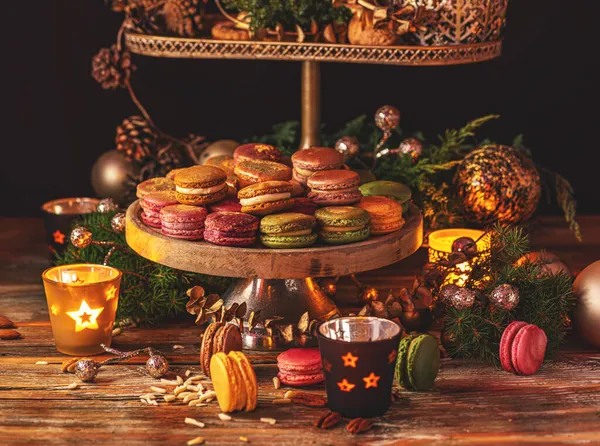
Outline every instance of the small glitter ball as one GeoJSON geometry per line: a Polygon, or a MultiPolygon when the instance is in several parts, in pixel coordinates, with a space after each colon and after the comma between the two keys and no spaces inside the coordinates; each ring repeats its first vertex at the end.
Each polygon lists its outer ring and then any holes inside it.
{"type": "Polygon", "coordinates": [[[454,284],[448,284],[444,286],[443,286],[440,291],[440,299],[442,303],[452,304],[451,299],[454,294],[461,288],[454,284]]]}
{"type": "Polygon", "coordinates": [[[336,141],[334,148],[343,155],[345,160],[351,159],[357,155],[360,151],[360,145],[356,137],[348,136],[343,136],[336,141]]]}
{"type": "Polygon", "coordinates": [[[151,376],[155,378],[160,378],[166,376],[169,370],[169,364],[167,360],[164,356],[160,355],[153,355],[146,361],[146,369],[151,376]]]}
{"type": "Polygon", "coordinates": [[[388,105],[384,105],[377,110],[374,117],[376,126],[385,132],[391,131],[399,125],[401,116],[399,110],[395,107],[388,105]]]}
{"type": "Polygon", "coordinates": [[[515,287],[511,285],[507,284],[503,284],[494,288],[490,295],[490,300],[495,307],[508,311],[510,311],[516,308],[519,302],[519,290],[515,287]]]}
{"type": "Polygon", "coordinates": [[[98,371],[98,365],[95,361],[91,360],[79,360],[75,367],[75,376],[83,382],[92,382],[96,378],[98,371]]]}
{"type": "Polygon", "coordinates": [[[472,238],[468,237],[460,237],[453,241],[451,249],[454,253],[458,252],[463,253],[468,259],[477,255],[477,246],[475,242],[472,238]]]}
{"type": "Polygon", "coordinates": [[[462,310],[467,309],[473,306],[476,297],[475,293],[471,290],[464,288],[459,288],[450,298],[451,305],[458,310],[462,310]]]}
{"type": "Polygon", "coordinates": [[[125,230],[126,221],[126,217],[125,213],[119,213],[115,214],[111,221],[111,226],[114,232],[123,233],[125,230]]]}
{"type": "Polygon", "coordinates": [[[86,228],[81,226],[77,226],[79,227],[74,228],[70,235],[70,239],[72,243],[75,247],[80,249],[87,248],[92,242],[92,233],[86,228]]]}
{"type": "Polygon", "coordinates": [[[104,213],[114,211],[118,209],[118,207],[114,200],[110,198],[101,199],[97,207],[97,211],[101,213],[104,213]]]}
{"type": "Polygon", "coordinates": [[[398,152],[402,155],[410,155],[413,159],[417,159],[421,155],[423,150],[423,146],[422,142],[415,138],[407,138],[401,142],[398,148],[398,152]]]}

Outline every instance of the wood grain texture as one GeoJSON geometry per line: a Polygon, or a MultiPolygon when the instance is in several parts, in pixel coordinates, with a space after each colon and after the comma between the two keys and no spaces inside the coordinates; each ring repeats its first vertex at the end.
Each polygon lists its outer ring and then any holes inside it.
{"type": "MultiPolygon", "coordinates": [[[[528,377],[518,377],[483,363],[444,359],[434,388],[427,392],[402,392],[402,397],[377,423],[373,430],[358,436],[349,435],[342,424],[328,431],[318,430],[311,425],[324,410],[292,406],[273,405],[271,400],[282,395],[288,388],[274,389],[271,378],[277,373],[274,352],[250,353],[259,381],[259,405],[255,413],[234,413],[232,422],[219,421],[216,402],[204,407],[191,408],[180,403],[152,407],[143,405],[138,398],[157,382],[144,373],[145,357],[136,357],[124,364],[102,368],[96,383],[82,384],[74,391],[65,387],[76,380],[73,375],[60,373],[60,365],[65,356],[55,350],[40,275],[48,264],[41,219],[0,219],[0,312],[14,321],[23,338],[12,341],[0,341],[0,445],[155,445],[183,445],[195,436],[204,436],[207,444],[242,444],[238,438],[245,435],[254,445],[326,445],[372,444],[441,445],[587,444],[600,444],[600,352],[587,348],[574,334],[554,361],[545,362],[539,373],[528,377]],[[189,416],[206,423],[204,430],[185,424],[184,418],[189,416]],[[260,417],[274,417],[278,423],[272,426],[259,422],[260,417]],[[49,365],[36,365],[35,361],[47,361],[49,365]]],[[[153,345],[167,354],[174,374],[183,374],[187,368],[199,373],[198,361],[200,330],[187,315],[178,321],[152,328],[130,328],[113,340],[115,347],[124,350],[153,345]],[[172,349],[175,344],[183,345],[184,349],[172,349]]],[[[559,255],[576,272],[600,257],[600,217],[580,218],[586,243],[577,244],[560,218],[544,217],[540,225],[530,227],[533,247],[547,249],[559,255]]],[[[382,290],[409,285],[426,260],[426,250],[420,249],[415,255],[381,269],[359,274],[359,279],[382,290]]],[[[355,302],[356,287],[343,277],[338,284],[338,302],[351,307],[355,302]]],[[[324,394],[324,386],[318,385],[311,391],[324,394]]]]}
{"type": "Polygon", "coordinates": [[[207,274],[231,277],[275,279],[286,279],[343,275],[380,268],[412,255],[421,245],[423,236],[423,219],[418,209],[412,205],[403,228],[393,233],[377,237],[372,237],[362,242],[336,246],[322,246],[300,249],[271,249],[262,247],[242,248],[217,246],[206,242],[185,241],[164,236],[158,231],[143,224],[139,217],[141,210],[137,200],[127,210],[126,240],[131,248],[145,258],[178,269],[207,274]]]}

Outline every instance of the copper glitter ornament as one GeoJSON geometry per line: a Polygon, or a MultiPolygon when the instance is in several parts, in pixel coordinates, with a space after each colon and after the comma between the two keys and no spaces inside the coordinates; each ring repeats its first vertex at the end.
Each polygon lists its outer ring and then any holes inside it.
{"type": "Polygon", "coordinates": [[[511,285],[507,284],[501,284],[493,289],[489,297],[492,304],[496,307],[507,311],[511,311],[516,308],[519,302],[519,290],[515,287],[511,285]]]}
{"type": "Polygon", "coordinates": [[[166,376],[169,370],[169,364],[167,360],[164,356],[156,354],[151,354],[150,358],[146,361],[146,369],[151,376],[155,378],[160,378],[166,376]]]}
{"type": "Polygon", "coordinates": [[[377,110],[374,117],[376,126],[384,132],[388,132],[399,126],[401,116],[399,111],[396,107],[388,105],[384,105],[377,110]]]}
{"type": "Polygon", "coordinates": [[[96,361],[83,359],[85,360],[79,360],[76,365],[74,371],[77,378],[84,382],[92,382],[96,377],[99,369],[99,365],[96,361]]]}
{"type": "Polygon", "coordinates": [[[450,296],[450,301],[452,306],[458,310],[462,310],[467,309],[473,306],[476,296],[474,291],[464,288],[459,288],[455,293],[450,296]]]}
{"type": "Polygon", "coordinates": [[[114,211],[118,209],[118,205],[116,204],[112,198],[107,198],[100,200],[100,201],[97,207],[97,212],[104,213],[110,212],[114,211]]]}
{"type": "Polygon", "coordinates": [[[356,137],[348,136],[343,136],[336,141],[334,148],[343,155],[345,160],[351,159],[358,155],[360,151],[360,145],[358,140],[356,137]]]}
{"type": "Polygon", "coordinates": [[[111,220],[111,227],[115,232],[119,233],[123,233],[125,230],[126,221],[126,217],[125,213],[120,212],[116,214],[115,214],[111,220]]]}
{"type": "Polygon", "coordinates": [[[488,224],[496,221],[507,224],[520,222],[529,219],[536,210],[541,194],[540,176],[532,161],[520,152],[512,147],[499,145],[489,145],[480,148],[467,155],[459,166],[454,180],[458,195],[462,200],[465,213],[469,220],[482,224],[488,224]]]}
{"type": "Polygon", "coordinates": [[[461,288],[454,284],[447,284],[442,287],[439,294],[441,302],[447,304],[452,304],[451,297],[459,291],[460,289],[461,288]]]}
{"type": "Polygon", "coordinates": [[[73,228],[70,237],[71,243],[77,248],[82,249],[87,248],[92,242],[92,234],[87,228],[80,226],[73,228]]]}
{"type": "Polygon", "coordinates": [[[397,152],[401,155],[409,155],[415,160],[422,154],[423,148],[423,143],[419,140],[415,138],[410,137],[403,140],[398,147],[397,152]]]}

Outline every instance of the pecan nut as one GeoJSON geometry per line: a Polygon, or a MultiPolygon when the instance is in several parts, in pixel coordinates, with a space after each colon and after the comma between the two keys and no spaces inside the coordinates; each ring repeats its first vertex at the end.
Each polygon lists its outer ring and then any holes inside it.
{"type": "Polygon", "coordinates": [[[345,429],[352,434],[359,434],[365,432],[369,430],[373,427],[374,421],[371,419],[357,418],[350,421],[345,429]]]}
{"type": "Polygon", "coordinates": [[[79,360],[79,358],[71,358],[62,362],[61,367],[61,371],[64,373],[74,373],[74,369],[76,365],[79,360]]]}
{"type": "Polygon", "coordinates": [[[307,406],[312,407],[325,407],[327,404],[327,399],[319,395],[314,394],[306,392],[294,392],[294,395],[290,398],[293,403],[307,406]]]}
{"type": "Polygon", "coordinates": [[[0,328],[3,329],[8,328],[12,328],[14,327],[14,323],[9,319],[6,317],[2,315],[0,315],[0,328]]]}
{"type": "Polygon", "coordinates": [[[336,412],[327,412],[320,417],[315,423],[315,427],[322,429],[328,429],[335,426],[342,420],[342,416],[336,412]]]}

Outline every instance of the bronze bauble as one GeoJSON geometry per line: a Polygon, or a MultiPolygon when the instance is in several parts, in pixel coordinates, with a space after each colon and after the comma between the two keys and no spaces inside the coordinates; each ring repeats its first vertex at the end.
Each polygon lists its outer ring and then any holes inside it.
{"type": "Polygon", "coordinates": [[[152,354],[146,363],[146,370],[152,377],[157,378],[161,378],[167,375],[169,368],[169,364],[167,360],[164,356],[157,354],[152,354]]]}
{"type": "Polygon", "coordinates": [[[385,132],[389,132],[399,126],[400,121],[401,117],[400,112],[396,107],[388,105],[384,105],[377,110],[374,117],[375,123],[378,128],[385,132]]]}
{"type": "Polygon", "coordinates": [[[336,141],[334,148],[343,155],[345,161],[353,158],[360,153],[360,144],[357,138],[352,136],[343,136],[336,141]]]}
{"type": "Polygon", "coordinates": [[[573,325],[582,338],[595,347],[600,349],[600,260],[586,267],[577,277],[573,285],[574,293],[577,299],[576,307],[573,312],[573,325]]]}
{"type": "Polygon", "coordinates": [[[125,232],[126,222],[126,214],[122,212],[120,212],[115,214],[111,220],[111,227],[115,232],[119,233],[123,233],[125,232]]]}
{"type": "Polygon", "coordinates": [[[71,242],[76,248],[80,249],[84,249],[91,245],[92,241],[92,233],[86,228],[82,226],[76,226],[72,231],[70,237],[71,242]]]}
{"type": "Polygon", "coordinates": [[[198,164],[204,165],[209,158],[222,155],[233,156],[233,153],[240,144],[236,141],[228,139],[224,139],[222,140],[218,140],[208,145],[201,153],[198,160],[198,164]]]}
{"type": "Polygon", "coordinates": [[[522,257],[517,261],[517,265],[521,265],[527,262],[532,262],[541,263],[543,275],[554,275],[563,272],[572,277],[573,274],[568,266],[556,255],[550,252],[544,251],[538,251],[536,252],[531,252],[522,257]]]}
{"type": "Polygon", "coordinates": [[[512,147],[499,145],[489,145],[478,149],[467,155],[458,167],[454,181],[459,196],[462,200],[465,213],[469,220],[482,224],[486,224],[497,221],[504,223],[516,223],[529,219],[536,210],[541,194],[540,176],[532,161],[520,152],[512,147]]]}
{"type": "Polygon", "coordinates": [[[423,144],[420,140],[410,137],[403,140],[398,147],[397,152],[401,155],[407,155],[411,156],[414,160],[418,159],[421,155],[423,150],[423,144]]]}
{"type": "Polygon", "coordinates": [[[112,150],[105,153],[98,158],[94,164],[91,171],[91,183],[95,193],[99,196],[112,198],[118,203],[122,204],[128,190],[125,184],[128,176],[135,177],[140,169],[135,165],[127,161],[124,154],[115,150],[112,150]]]}

